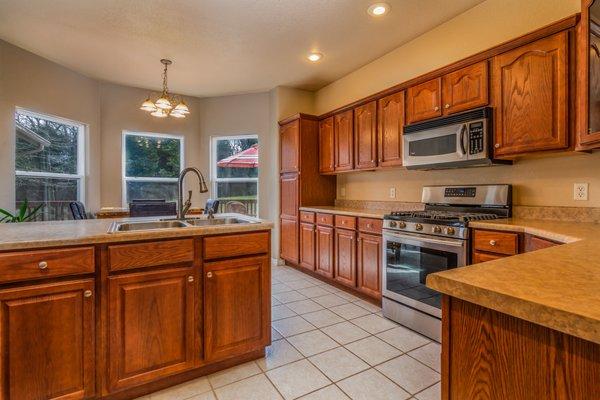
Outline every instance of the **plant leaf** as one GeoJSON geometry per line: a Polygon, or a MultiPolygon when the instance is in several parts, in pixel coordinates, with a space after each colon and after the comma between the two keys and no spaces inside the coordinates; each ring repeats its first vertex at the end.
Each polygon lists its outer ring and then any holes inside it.
{"type": "Polygon", "coordinates": [[[25,222],[31,220],[44,205],[45,204],[40,204],[28,213],[28,214],[22,222],[25,222]]]}
{"type": "Polygon", "coordinates": [[[24,200],[19,209],[17,217],[18,217],[18,221],[22,221],[25,216],[27,209],[28,204],[27,200],[24,200]]]}

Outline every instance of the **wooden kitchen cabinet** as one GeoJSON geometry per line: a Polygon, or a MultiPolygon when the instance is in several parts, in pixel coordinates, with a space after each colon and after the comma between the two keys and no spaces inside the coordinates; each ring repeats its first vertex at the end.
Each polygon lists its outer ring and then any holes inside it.
{"type": "Polygon", "coordinates": [[[356,232],[353,230],[335,228],[334,253],[334,279],[339,282],[347,286],[356,287],[356,232]]]}
{"type": "Polygon", "coordinates": [[[131,387],[194,368],[196,362],[202,350],[194,345],[197,319],[195,306],[197,287],[194,268],[173,269],[112,276],[108,277],[108,381],[111,391],[131,387]]]}
{"type": "Polygon", "coordinates": [[[299,171],[299,162],[300,124],[298,119],[280,127],[280,173],[290,173],[299,171]]]}
{"type": "Polygon", "coordinates": [[[94,310],[95,304],[94,281],[90,279],[55,283],[48,283],[32,286],[0,290],[0,303],[1,311],[0,330],[2,337],[0,350],[2,363],[1,399],[36,400],[81,399],[93,397],[95,392],[95,327],[94,310]]]}
{"type": "Polygon", "coordinates": [[[316,230],[316,236],[315,240],[316,244],[316,252],[315,271],[322,276],[332,279],[334,275],[334,228],[327,226],[317,225],[316,230]]]}
{"type": "Polygon", "coordinates": [[[286,174],[281,176],[280,181],[280,187],[281,217],[294,218],[298,217],[300,182],[300,177],[296,174],[286,174]]]}
{"type": "Polygon", "coordinates": [[[487,105],[489,101],[488,96],[489,91],[488,88],[489,77],[488,72],[488,62],[486,60],[447,74],[442,77],[442,87],[443,113],[446,115],[464,111],[487,105]]]}
{"type": "Polygon", "coordinates": [[[405,122],[405,112],[404,91],[384,97],[378,101],[378,118],[378,163],[380,167],[402,166],[402,141],[403,129],[405,122]]]}
{"type": "Polygon", "coordinates": [[[299,264],[300,266],[314,272],[315,266],[315,225],[310,223],[300,223],[300,257],[299,264]]]}
{"type": "Polygon", "coordinates": [[[442,114],[441,102],[442,88],[441,86],[442,78],[436,78],[418,85],[409,87],[406,92],[406,113],[407,123],[410,124],[424,120],[441,116],[442,114]]]}
{"type": "Polygon", "coordinates": [[[569,79],[568,66],[568,32],[564,31],[499,55],[493,58],[493,71],[494,101],[496,109],[494,143],[496,157],[507,157],[534,152],[565,149],[569,146],[568,106],[569,79]]]}
{"type": "Polygon", "coordinates": [[[335,150],[334,154],[335,158],[335,171],[348,171],[354,169],[354,130],[353,109],[334,115],[334,134],[335,150]]]}
{"type": "Polygon", "coordinates": [[[270,258],[266,256],[259,256],[204,263],[204,354],[207,361],[221,360],[241,355],[253,351],[262,349],[270,343],[270,258]]]}
{"type": "Polygon", "coordinates": [[[377,102],[373,101],[363,105],[359,106],[354,109],[354,149],[355,169],[374,169],[377,165],[377,102]]]}
{"type": "Polygon", "coordinates": [[[335,157],[334,124],[334,117],[329,117],[319,122],[319,173],[333,173],[335,169],[335,157]]]}
{"type": "Polygon", "coordinates": [[[294,264],[298,264],[299,260],[299,222],[295,219],[280,218],[280,257],[285,260],[294,264]]]}
{"type": "Polygon", "coordinates": [[[378,235],[359,233],[358,239],[357,256],[357,286],[358,290],[372,297],[377,298],[381,298],[382,244],[382,237],[378,235]]]}

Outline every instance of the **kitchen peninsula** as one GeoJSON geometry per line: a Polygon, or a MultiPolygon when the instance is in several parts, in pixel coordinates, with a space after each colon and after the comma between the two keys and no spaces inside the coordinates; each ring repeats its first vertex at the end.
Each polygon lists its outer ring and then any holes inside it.
{"type": "Polygon", "coordinates": [[[116,399],[132,398],[203,375],[264,356],[265,346],[270,345],[270,222],[235,214],[224,216],[238,223],[177,226],[179,221],[169,228],[150,230],[115,231],[114,227],[124,223],[129,229],[139,223],[165,223],[143,219],[66,221],[0,225],[0,292],[2,344],[0,351],[4,363],[9,363],[10,371],[1,381],[1,398],[59,398],[116,399]]]}

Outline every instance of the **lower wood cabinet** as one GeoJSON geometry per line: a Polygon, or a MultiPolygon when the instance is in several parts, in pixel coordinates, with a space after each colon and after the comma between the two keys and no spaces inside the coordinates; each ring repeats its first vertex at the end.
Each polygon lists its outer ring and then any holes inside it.
{"type": "Polygon", "coordinates": [[[326,226],[317,225],[315,238],[316,246],[316,252],[315,271],[321,275],[328,278],[333,278],[334,272],[334,228],[326,226]]]}
{"type": "Polygon", "coordinates": [[[297,219],[293,219],[281,218],[280,223],[280,257],[284,260],[296,264],[299,262],[299,232],[297,219]]]}
{"type": "Polygon", "coordinates": [[[366,294],[377,298],[381,298],[382,248],[382,237],[377,235],[359,233],[357,245],[357,288],[366,294]]]}
{"type": "Polygon", "coordinates": [[[24,400],[81,399],[92,397],[95,392],[94,306],[94,283],[92,279],[57,283],[49,283],[26,287],[0,290],[0,333],[2,338],[0,347],[2,372],[0,398],[24,400]]]}
{"type": "Polygon", "coordinates": [[[356,233],[354,230],[342,229],[335,228],[334,255],[334,279],[342,284],[353,287],[357,286],[356,285],[356,233]]]}
{"type": "Polygon", "coordinates": [[[196,345],[195,335],[197,322],[195,301],[198,287],[193,268],[173,269],[129,274],[109,277],[108,290],[108,351],[108,383],[111,390],[118,390],[148,382],[193,368],[201,350],[196,345]]]}
{"type": "Polygon", "coordinates": [[[308,223],[300,223],[300,260],[299,265],[311,271],[315,271],[315,225],[308,223]]]}
{"type": "Polygon", "coordinates": [[[264,348],[270,343],[270,259],[267,255],[204,263],[204,355],[205,361],[209,362],[233,357],[264,348]]]}

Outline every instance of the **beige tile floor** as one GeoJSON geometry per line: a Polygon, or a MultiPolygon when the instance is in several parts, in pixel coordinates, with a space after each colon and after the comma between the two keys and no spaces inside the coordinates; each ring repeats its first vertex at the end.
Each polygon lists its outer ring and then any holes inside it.
{"type": "Polygon", "coordinates": [[[287,267],[276,266],[272,271],[272,345],[266,350],[266,357],[142,397],[137,400],[266,400],[270,399],[335,400],[440,400],[440,345],[410,330],[382,317],[380,308],[327,284],[287,267]]]}

